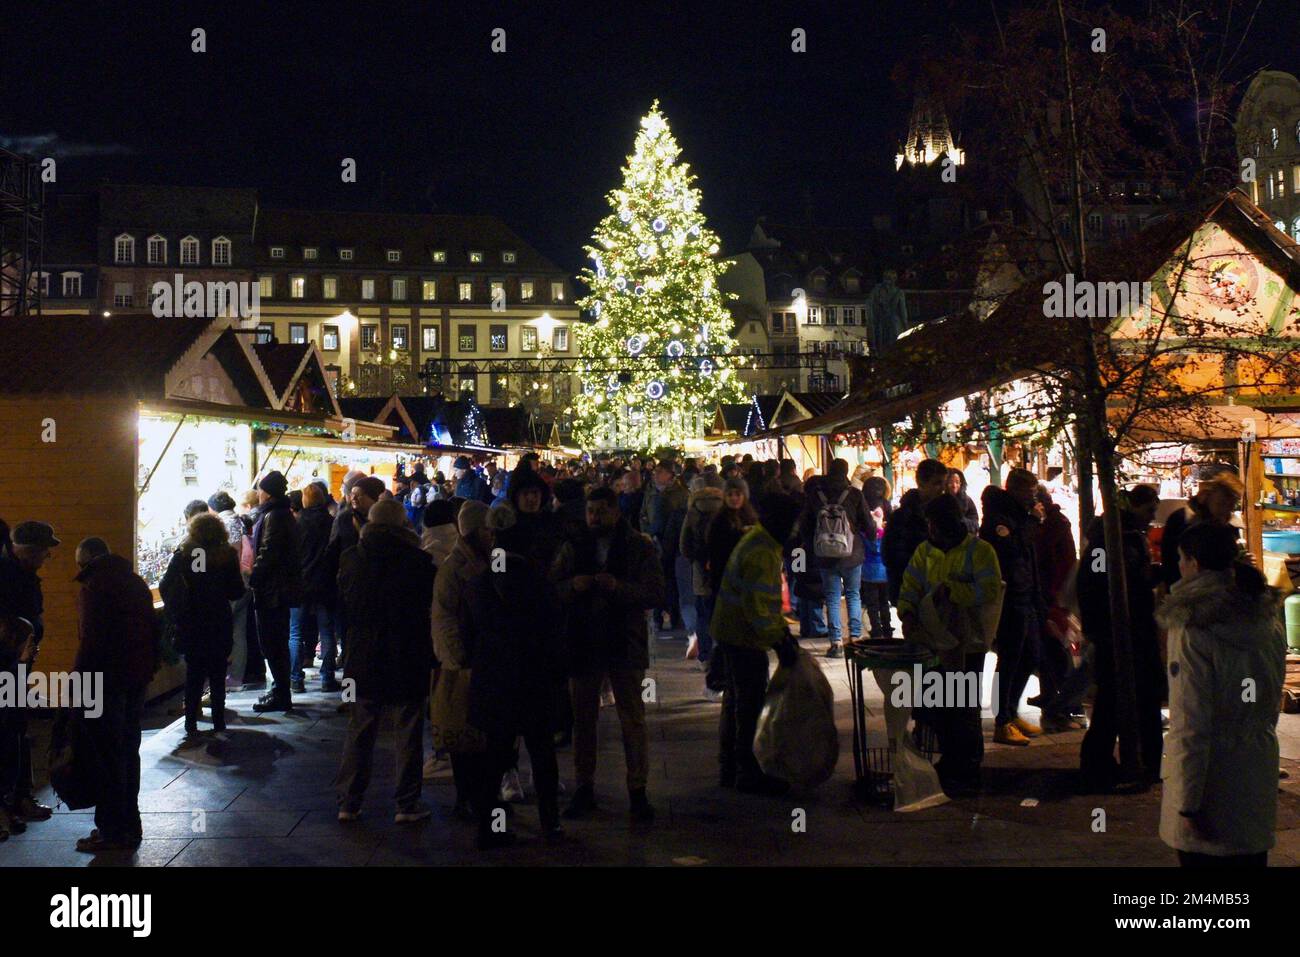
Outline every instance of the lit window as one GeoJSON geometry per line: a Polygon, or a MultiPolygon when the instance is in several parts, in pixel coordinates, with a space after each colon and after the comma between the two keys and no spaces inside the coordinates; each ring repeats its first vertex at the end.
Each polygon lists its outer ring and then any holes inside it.
{"type": "Polygon", "coordinates": [[[459,351],[463,353],[467,352],[471,353],[476,351],[476,327],[472,325],[462,325],[458,327],[458,345],[459,351]]]}
{"type": "Polygon", "coordinates": [[[339,257],[340,261],[353,261],[353,248],[339,248],[339,257]]]}
{"type": "Polygon", "coordinates": [[[434,301],[437,297],[437,284],[436,280],[422,280],[422,299],[425,301],[434,301]]]}
{"type": "Polygon", "coordinates": [[[274,276],[270,275],[259,276],[259,298],[272,298],[274,295],[274,276]]]}
{"type": "Polygon", "coordinates": [[[401,251],[396,249],[390,249],[386,251],[387,261],[391,263],[397,263],[401,261],[401,251]]]}
{"type": "Polygon", "coordinates": [[[472,282],[463,281],[458,284],[458,300],[462,302],[472,301],[472,282]]]}
{"type": "Polygon", "coordinates": [[[553,331],[553,349],[556,351],[567,351],[569,347],[568,344],[568,331],[567,327],[556,327],[553,331]]]}
{"type": "Polygon", "coordinates": [[[285,251],[284,247],[278,246],[274,246],[270,248],[270,257],[273,259],[285,259],[285,251]]]}
{"type": "Polygon", "coordinates": [[[318,260],[318,247],[304,247],[303,252],[303,260],[318,260]]]}
{"type": "Polygon", "coordinates": [[[256,342],[259,344],[270,344],[274,339],[274,325],[269,323],[259,324],[256,328],[256,342]]]}
{"type": "Polygon", "coordinates": [[[330,351],[338,351],[340,346],[340,338],[339,327],[332,325],[323,325],[321,332],[321,345],[323,350],[330,351]]]}
{"type": "Polygon", "coordinates": [[[401,351],[406,351],[409,347],[409,326],[404,324],[396,324],[390,327],[391,348],[401,351]]]}
{"type": "Polygon", "coordinates": [[[81,289],[82,277],[80,273],[64,273],[62,276],[62,290],[64,298],[78,298],[81,294],[81,289]]]}
{"type": "Polygon", "coordinates": [[[395,300],[405,300],[407,296],[407,280],[404,278],[393,278],[391,281],[391,298],[395,300]]]}
{"type": "Polygon", "coordinates": [[[1293,193],[1300,194],[1300,165],[1295,165],[1293,168],[1293,193]]]}
{"type": "Polygon", "coordinates": [[[422,345],[423,351],[438,351],[438,327],[433,325],[426,325],[421,327],[422,345]]]}
{"type": "Polygon", "coordinates": [[[1271,175],[1267,179],[1268,185],[1268,195],[1270,200],[1275,198],[1275,184],[1271,175]]]}
{"type": "Polygon", "coordinates": [[[502,262],[508,264],[512,264],[516,262],[516,252],[507,250],[502,252],[502,262]]]}
{"type": "Polygon", "coordinates": [[[1297,216],[1293,221],[1291,227],[1291,236],[1293,240],[1300,242],[1300,216],[1297,216]]]}
{"type": "Polygon", "coordinates": [[[224,237],[218,237],[212,241],[212,265],[230,265],[232,246],[230,240],[224,237]]]}
{"type": "Polygon", "coordinates": [[[436,263],[445,263],[447,260],[447,254],[445,250],[432,250],[432,261],[436,263]]]}
{"type": "Polygon", "coordinates": [[[134,299],[133,296],[133,285],[129,282],[119,282],[114,284],[114,295],[113,302],[115,307],[132,307],[134,299]]]}
{"type": "Polygon", "coordinates": [[[152,264],[165,264],[167,261],[167,242],[165,238],[156,235],[150,237],[148,240],[147,252],[148,262],[152,264]]]}
{"type": "Polygon", "coordinates": [[[492,401],[500,401],[506,398],[508,394],[508,377],[503,375],[490,377],[490,397],[492,401]]]}
{"type": "Polygon", "coordinates": [[[365,300],[373,300],[375,297],[375,281],[372,279],[362,279],[361,284],[361,298],[365,300]]]}
{"type": "Polygon", "coordinates": [[[327,299],[333,299],[337,298],[338,282],[337,277],[322,277],[322,298],[327,299]]]}
{"type": "Polygon", "coordinates": [[[115,262],[122,263],[129,263],[134,261],[134,241],[133,237],[124,234],[117,237],[115,241],[115,262]]]}
{"type": "Polygon", "coordinates": [[[289,340],[291,344],[305,344],[307,341],[307,326],[303,323],[289,323],[289,340]]]}
{"type": "Polygon", "coordinates": [[[479,264],[483,262],[483,252],[481,251],[474,250],[469,252],[469,262],[475,264],[479,264]]]}
{"type": "Polygon", "coordinates": [[[305,292],[305,277],[299,276],[291,277],[291,298],[300,299],[304,298],[305,292]]]}
{"type": "Polygon", "coordinates": [[[375,351],[377,347],[379,327],[377,325],[368,324],[360,326],[360,331],[361,349],[368,351],[375,351]]]}
{"type": "Polygon", "coordinates": [[[503,281],[492,281],[490,284],[490,297],[493,302],[505,302],[505,286],[503,281]]]}
{"type": "Polygon", "coordinates": [[[534,298],[534,282],[526,280],[520,282],[520,299],[524,302],[531,302],[534,298]]]}
{"type": "Polygon", "coordinates": [[[1275,127],[1271,128],[1270,135],[1271,143],[1274,150],[1278,149],[1279,143],[1279,129],[1275,127]]]}
{"type": "Polygon", "coordinates": [[[551,282],[551,300],[556,303],[565,301],[565,287],[563,282],[551,282]]]}
{"type": "Polygon", "coordinates": [[[536,352],[538,347],[538,335],[536,327],[526,326],[521,327],[521,350],[524,352],[536,352]]]}
{"type": "Polygon", "coordinates": [[[820,324],[820,307],[815,306],[808,307],[807,322],[809,324],[820,324]]]}
{"type": "Polygon", "coordinates": [[[1277,193],[1278,197],[1284,197],[1286,194],[1286,188],[1284,170],[1279,168],[1275,174],[1277,185],[1277,193]]]}
{"type": "Polygon", "coordinates": [[[490,351],[495,352],[505,352],[508,348],[508,327],[504,325],[494,325],[490,327],[489,334],[490,351]]]}
{"type": "Polygon", "coordinates": [[[180,247],[180,256],[181,264],[186,265],[193,265],[198,263],[199,259],[199,241],[194,237],[190,236],[181,240],[180,247]]]}

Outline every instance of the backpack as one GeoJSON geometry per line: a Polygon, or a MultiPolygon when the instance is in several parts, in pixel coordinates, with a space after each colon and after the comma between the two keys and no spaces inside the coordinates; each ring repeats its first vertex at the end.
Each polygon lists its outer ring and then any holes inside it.
{"type": "Polygon", "coordinates": [[[813,543],[814,555],[819,558],[840,559],[850,557],[853,552],[853,531],[846,512],[842,505],[849,492],[847,488],[832,505],[822,492],[818,492],[822,504],[817,513],[813,543]]]}

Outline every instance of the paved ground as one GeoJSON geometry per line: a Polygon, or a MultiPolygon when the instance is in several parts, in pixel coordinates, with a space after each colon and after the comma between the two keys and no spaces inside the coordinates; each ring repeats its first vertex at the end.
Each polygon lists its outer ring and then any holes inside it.
{"type": "MultiPolygon", "coordinates": [[[[64,811],[0,846],[0,865],[369,865],[461,863],[679,865],[727,864],[838,865],[1170,865],[1175,857],[1155,836],[1160,790],[1124,797],[1087,797],[1074,794],[1073,774],[1081,732],[1038,739],[1029,748],[987,746],[984,795],[905,815],[856,803],[852,792],[851,721],[844,662],[822,659],[836,692],[842,756],[834,778],[814,792],[773,799],[740,795],[716,787],[716,724],[719,705],[705,700],[699,667],[680,659],[685,643],[679,638],[656,641],[657,702],[650,706],[652,765],[650,795],[660,814],[654,826],[639,829],[627,823],[621,751],[613,709],[602,711],[598,791],[604,807],[594,820],[568,825],[566,842],[548,846],[539,841],[535,805],[521,805],[514,821],[523,839],[517,847],[485,856],[473,848],[474,828],[450,818],[454,790],[447,774],[425,787],[435,817],[416,826],[392,823],[392,755],[385,735],[376,758],[376,777],[360,823],[338,825],[332,783],[347,717],[337,711],[338,697],[308,693],[290,715],[257,716],[251,712],[253,693],[234,695],[228,700],[230,733],[200,749],[176,753],[182,730],[175,699],[154,707],[142,752],[144,843],[138,852],[87,857],[74,851],[73,842],[92,827],[89,813],[64,811]],[[1092,830],[1097,807],[1107,812],[1105,833],[1092,830]],[[806,812],[806,832],[792,829],[795,808],[806,812]]],[[[1279,841],[1272,863],[1296,866],[1300,858],[1300,716],[1282,715],[1283,763],[1290,773],[1280,796],[1279,841]]],[[[560,752],[562,779],[572,783],[572,754],[560,752]]],[[[871,737],[883,744],[883,728],[875,717],[871,737]]],[[[878,690],[871,702],[880,715],[878,690]]]]}

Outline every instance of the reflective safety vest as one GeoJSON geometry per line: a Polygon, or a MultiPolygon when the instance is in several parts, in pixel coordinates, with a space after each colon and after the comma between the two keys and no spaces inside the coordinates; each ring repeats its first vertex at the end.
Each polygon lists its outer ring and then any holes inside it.
{"type": "Polygon", "coordinates": [[[761,650],[772,648],[784,637],[787,627],[782,612],[782,550],[780,544],[760,525],[756,524],[743,535],[731,553],[725,569],[710,626],[712,639],[726,644],[761,650]]]}
{"type": "Polygon", "coordinates": [[[899,614],[917,614],[923,597],[943,583],[947,583],[951,600],[958,605],[968,607],[985,604],[996,599],[1001,580],[1001,573],[995,549],[987,542],[968,534],[962,542],[946,552],[926,540],[917,547],[904,573],[897,606],[899,614]]]}

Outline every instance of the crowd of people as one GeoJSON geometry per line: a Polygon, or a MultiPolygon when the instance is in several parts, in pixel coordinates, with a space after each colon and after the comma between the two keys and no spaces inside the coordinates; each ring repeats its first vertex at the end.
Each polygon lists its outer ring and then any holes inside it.
{"type": "MultiPolygon", "coordinates": [[[[540,824],[548,840],[596,810],[597,728],[601,706],[614,707],[622,735],[629,816],[640,825],[654,821],[646,715],[650,643],[658,632],[686,633],[688,658],[699,663],[702,696],[719,702],[719,785],[746,793],[781,794],[789,785],[762,772],[752,748],[773,654],[787,666],[810,646],[835,659],[857,642],[959,636],[937,655],[934,670],[984,674],[987,653],[997,651],[993,742],[1022,748],[1041,733],[1084,730],[1079,766],[1086,788],[1105,792],[1128,784],[1115,757],[1119,725],[1107,571],[1100,518],[1084,530],[1081,562],[1069,521],[1033,472],[1017,467],[973,501],[963,473],[931,458],[915,466],[915,486],[896,499],[888,480],[832,459],[824,474],[798,476],[792,460],[607,457],[548,464],[529,453],[510,471],[457,458],[450,479],[418,470],[391,481],[350,471],[336,502],[324,481],[291,492],[282,473],[269,471],[240,505],[224,491],[186,507],[186,531],[159,584],[170,641],[186,661],[183,749],[200,744],[205,700],[214,734],[226,730],[226,689],[262,690],[255,712],[289,711],[319,657],[319,691],[344,694],[349,723],[336,785],[340,823],[360,817],[382,719],[395,727],[397,822],[423,821],[422,781],[449,765],[456,789],[455,816],[475,825],[483,849],[511,843],[510,803],[521,797],[520,746],[527,747],[540,824]],[[572,747],[573,788],[565,807],[557,752],[572,747]],[[1036,674],[1038,723],[1022,712],[1026,687],[1036,674]],[[1095,686],[1090,723],[1083,702],[1095,686]]],[[[1154,488],[1135,485],[1122,495],[1123,556],[1143,767],[1148,781],[1165,780],[1161,835],[1189,863],[1259,863],[1272,844],[1278,754],[1275,727],[1283,673],[1278,597],[1243,553],[1231,522],[1241,484],[1226,474],[1204,482],[1190,506],[1167,519],[1158,556],[1147,543],[1159,501],[1154,488]],[[1248,676],[1257,688],[1250,702],[1228,692],[1248,676]],[[1160,708],[1171,708],[1167,738],[1160,708]]],[[[140,716],[158,645],[149,588],[102,540],[88,537],[78,545],[81,644],[78,665],[105,672],[112,706],[98,732],[109,779],[84,851],[134,846],[142,839],[138,808],[140,716]]],[[[33,662],[42,636],[39,568],[59,541],[48,524],[28,520],[0,542],[0,668],[33,662]]],[[[977,792],[985,744],[978,700],[916,710],[938,739],[940,782],[950,794],[977,792]]],[[[0,839],[50,815],[35,799],[27,732],[13,709],[0,716],[0,839]]]]}

